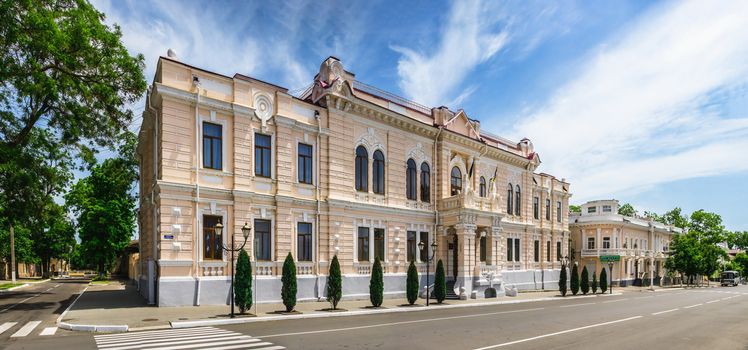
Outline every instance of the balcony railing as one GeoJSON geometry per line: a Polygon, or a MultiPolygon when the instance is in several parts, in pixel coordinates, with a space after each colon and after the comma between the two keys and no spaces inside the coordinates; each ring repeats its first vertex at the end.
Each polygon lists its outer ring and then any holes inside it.
{"type": "Polygon", "coordinates": [[[462,208],[475,209],[483,211],[496,212],[496,213],[500,212],[500,198],[498,195],[494,197],[479,197],[472,191],[467,191],[469,192],[459,194],[439,200],[438,205],[439,210],[443,211],[462,208]]]}

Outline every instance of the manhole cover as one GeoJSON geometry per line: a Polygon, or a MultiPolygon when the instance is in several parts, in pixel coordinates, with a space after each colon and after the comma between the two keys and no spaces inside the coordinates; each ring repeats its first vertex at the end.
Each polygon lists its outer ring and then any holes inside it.
{"type": "Polygon", "coordinates": [[[152,318],[148,318],[146,319],[141,320],[145,322],[158,321],[158,319],[152,318]]]}

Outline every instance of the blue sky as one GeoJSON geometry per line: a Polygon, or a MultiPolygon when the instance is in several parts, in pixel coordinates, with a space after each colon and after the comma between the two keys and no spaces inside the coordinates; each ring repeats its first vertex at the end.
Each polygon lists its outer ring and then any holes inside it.
{"type": "Polygon", "coordinates": [[[742,201],[748,194],[748,23],[748,1],[675,1],[671,2],[629,1],[485,1],[294,1],[288,2],[94,1],[95,6],[107,14],[107,22],[120,24],[128,50],[146,55],[147,79],[152,79],[157,57],[172,47],[182,61],[225,74],[242,73],[296,90],[310,83],[322,60],[330,54],[340,58],[357,79],[430,106],[446,105],[453,109],[464,108],[470,117],[481,120],[483,129],[514,139],[531,138],[543,162],[539,170],[571,181],[574,203],[610,197],[634,204],[639,210],[663,212],[679,205],[689,212],[702,208],[721,213],[729,230],[748,230],[748,221],[742,201]]]}

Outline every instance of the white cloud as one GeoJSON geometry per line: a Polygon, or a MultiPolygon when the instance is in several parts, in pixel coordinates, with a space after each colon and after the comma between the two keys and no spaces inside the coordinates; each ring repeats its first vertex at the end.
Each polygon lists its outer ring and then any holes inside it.
{"type": "Polygon", "coordinates": [[[748,116],[746,111],[730,120],[709,105],[726,101],[708,101],[715,91],[730,91],[748,81],[748,22],[744,19],[748,9],[747,2],[713,2],[692,1],[670,3],[653,9],[621,32],[615,40],[604,44],[586,60],[575,79],[558,88],[552,99],[516,124],[513,137],[530,136],[544,161],[543,170],[572,181],[575,202],[645,189],[651,186],[681,179],[748,171],[748,116]]]}

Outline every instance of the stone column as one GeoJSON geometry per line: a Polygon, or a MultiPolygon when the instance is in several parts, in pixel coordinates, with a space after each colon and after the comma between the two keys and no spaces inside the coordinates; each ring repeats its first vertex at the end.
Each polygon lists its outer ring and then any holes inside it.
{"type": "Polygon", "coordinates": [[[472,293],[472,282],[473,278],[472,274],[473,268],[472,262],[474,261],[474,253],[471,248],[475,243],[475,225],[471,224],[459,224],[455,226],[458,242],[457,246],[458,256],[458,264],[457,268],[458,275],[457,280],[455,285],[458,287],[460,299],[468,299],[472,293]]]}

